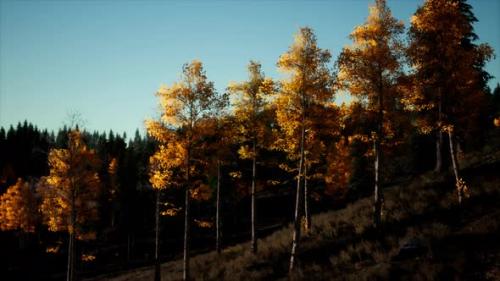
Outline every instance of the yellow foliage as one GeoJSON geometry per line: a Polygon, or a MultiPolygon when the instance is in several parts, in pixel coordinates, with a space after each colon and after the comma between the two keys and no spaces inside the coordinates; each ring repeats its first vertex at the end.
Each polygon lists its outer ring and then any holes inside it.
{"type": "Polygon", "coordinates": [[[205,201],[209,200],[212,194],[212,192],[209,186],[205,184],[202,183],[200,184],[194,188],[190,189],[190,197],[195,200],[201,201],[205,201]]]}
{"type": "Polygon", "coordinates": [[[40,208],[44,221],[47,225],[50,231],[59,231],[76,232],[77,237],[84,235],[78,228],[90,220],[97,219],[97,213],[96,202],[100,189],[100,180],[96,172],[100,163],[94,151],[88,148],[83,142],[83,138],[80,132],[76,130],[69,133],[68,149],[51,149],[48,158],[50,172],[48,176],[41,179],[37,190],[40,193],[42,200],[40,208]],[[75,221],[72,221],[71,214],[74,209],[76,216],[75,221]]]}
{"type": "Polygon", "coordinates": [[[233,178],[238,178],[238,179],[242,177],[242,173],[239,171],[235,171],[237,172],[230,172],[229,175],[233,178]]]}
{"type": "MultiPolygon", "coordinates": [[[[276,109],[276,118],[279,128],[276,141],[273,145],[276,149],[286,152],[290,160],[298,160],[299,156],[301,129],[303,125],[307,135],[305,147],[306,152],[318,144],[318,130],[331,130],[331,126],[313,126],[320,118],[325,122],[329,109],[328,105],[333,99],[333,80],[327,65],[331,57],[329,51],[318,48],[316,38],[311,28],[304,27],[300,29],[288,51],[280,56],[277,65],[280,70],[288,74],[287,78],[281,81],[281,87],[274,99],[274,105],[276,109]]],[[[310,156],[319,156],[320,152],[310,156]]]]}
{"type": "Polygon", "coordinates": [[[161,215],[164,216],[175,216],[182,210],[179,208],[170,208],[166,209],[167,210],[161,212],[161,215]]]}
{"type": "MultiPolygon", "coordinates": [[[[234,137],[237,142],[242,143],[255,141],[256,148],[263,146],[265,135],[265,120],[261,117],[269,101],[270,97],[274,94],[276,86],[273,80],[264,76],[261,70],[261,64],[251,60],[248,66],[249,80],[238,83],[233,82],[227,87],[232,99],[232,105],[234,109],[235,125],[237,134],[234,137]]],[[[241,159],[249,159],[257,156],[257,151],[253,151],[248,145],[243,145],[238,152],[241,159]]]]}
{"type": "Polygon", "coordinates": [[[343,195],[347,190],[347,186],[349,182],[351,174],[351,160],[349,152],[349,146],[343,139],[335,144],[334,149],[328,154],[327,159],[327,169],[325,177],[324,176],[326,185],[325,190],[325,194],[332,196],[340,194],[343,195]]]}
{"type": "Polygon", "coordinates": [[[34,232],[35,230],[36,219],[38,215],[36,208],[36,201],[33,192],[30,188],[29,184],[21,179],[19,179],[16,183],[8,188],[6,192],[0,196],[0,230],[4,231],[9,230],[21,230],[25,232],[34,232]]]}
{"type": "Polygon", "coordinates": [[[213,222],[208,221],[204,220],[200,220],[194,219],[195,224],[196,223],[198,227],[203,228],[212,228],[214,224],[213,223],[213,222]]]}
{"type": "Polygon", "coordinates": [[[469,198],[470,196],[470,192],[468,187],[465,182],[462,178],[459,178],[457,182],[456,183],[456,188],[459,200],[459,202],[461,202],[463,198],[461,197],[469,198]]]}
{"type": "Polygon", "coordinates": [[[60,249],[60,245],[56,245],[58,246],[48,246],[46,249],[46,253],[54,254],[58,253],[60,249]]]}
{"type": "Polygon", "coordinates": [[[500,127],[500,117],[496,117],[498,118],[494,118],[494,124],[496,127],[500,127]]]}
{"type": "Polygon", "coordinates": [[[96,259],[95,255],[89,254],[82,254],[81,256],[81,260],[84,262],[91,262],[95,260],[96,259]]]}

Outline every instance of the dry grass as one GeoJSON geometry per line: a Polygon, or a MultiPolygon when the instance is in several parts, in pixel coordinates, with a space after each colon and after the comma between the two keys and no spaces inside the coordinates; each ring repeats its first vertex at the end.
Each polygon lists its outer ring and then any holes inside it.
{"type": "MultiPolygon", "coordinates": [[[[377,231],[372,228],[371,219],[372,211],[371,198],[361,199],[343,209],[319,214],[313,217],[313,225],[309,234],[304,236],[300,244],[298,268],[291,276],[286,276],[291,242],[291,226],[285,227],[259,241],[259,254],[253,255],[249,250],[250,245],[246,243],[227,248],[219,255],[213,252],[192,257],[191,270],[194,280],[289,280],[363,280],[430,280],[455,279],[467,273],[471,263],[478,262],[463,244],[466,238],[476,235],[498,235],[500,228],[500,204],[495,204],[495,200],[499,199],[499,177],[475,175],[469,183],[473,186],[471,198],[461,206],[457,204],[452,181],[446,176],[427,173],[409,182],[387,188],[385,192],[385,202],[383,215],[384,227],[377,231]],[[415,256],[399,260],[400,250],[408,241],[421,240],[422,252],[415,256]]],[[[182,262],[179,260],[162,264],[162,280],[181,280],[182,262]]],[[[153,280],[153,272],[151,268],[144,268],[108,279],[117,281],[134,280],[153,280]]],[[[499,270],[493,265],[500,260],[498,253],[490,265],[485,265],[483,277],[487,278],[499,270]]],[[[467,167],[481,167],[473,161],[482,161],[482,156],[474,155],[467,159],[467,167]]],[[[474,241],[471,247],[482,247],[481,241],[474,241]]],[[[498,167],[499,154],[495,161],[498,167]]],[[[498,243],[493,248],[500,249],[498,243]]]]}

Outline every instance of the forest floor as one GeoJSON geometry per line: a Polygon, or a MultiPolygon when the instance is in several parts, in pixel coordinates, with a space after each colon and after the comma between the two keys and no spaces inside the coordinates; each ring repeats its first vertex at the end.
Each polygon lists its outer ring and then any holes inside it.
{"type": "MultiPolygon", "coordinates": [[[[436,174],[429,172],[384,189],[385,197],[383,216],[383,227],[379,230],[373,229],[371,224],[372,212],[371,198],[363,198],[339,210],[326,212],[313,216],[313,226],[309,233],[304,235],[299,246],[298,266],[289,280],[500,280],[500,150],[494,152],[469,154],[462,161],[462,175],[471,191],[470,197],[459,206],[454,187],[454,180],[449,173],[436,174]]],[[[288,280],[287,272],[292,234],[290,225],[260,240],[258,255],[251,254],[249,242],[226,248],[220,255],[214,252],[194,256],[191,260],[191,273],[194,280],[288,280]]],[[[153,267],[146,267],[102,276],[88,280],[113,280],[117,281],[134,280],[153,280],[153,267]]],[[[182,275],[182,259],[162,264],[162,280],[180,280],[182,275]]]]}

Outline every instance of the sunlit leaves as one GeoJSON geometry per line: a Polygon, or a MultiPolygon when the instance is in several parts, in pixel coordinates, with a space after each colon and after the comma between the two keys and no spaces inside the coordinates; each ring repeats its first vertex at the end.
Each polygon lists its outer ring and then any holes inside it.
{"type": "Polygon", "coordinates": [[[151,156],[149,160],[150,170],[150,182],[155,189],[163,189],[172,183],[173,173],[173,169],[180,167],[184,162],[186,154],[185,147],[181,143],[177,142],[168,142],[168,143],[160,145],[157,151],[151,156]]]}
{"type": "MultiPolygon", "coordinates": [[[[262,71],[260,63],[254,61],[250,61],[248,68],[249,79],[240,83],[231,82],[227,89],[230,95],[235,121],[233,125],[236,129],[236,133],[235,138],[238,143],[256,142],[256,148],[262,146],[266,137],[266,129],[265,119],[263,113],[276,89],[276,85],[271,79],[266,77],[262,71]]],[[[238,152],[242,159],[248,159],[256,157],[256,153],[248,145],[243,144],[238,152]]]]}
{"type": "Polygon", "coordinates": [[[374,104],[382,88],[393,85],[401,70],[401,61],[403,49],[400,36],[404,27],[402,23],[394,18],[383,0],[377,0],[375,6],[370,7],[370,13],[365,23],[355,28],[350,35],[353,45],[348,47],[343,48],[338,60],[339,70],[338,79],[341,86],[346,89],[353,95],[367,98],[370,103],[374,104]]]}
{"type": "Polygon", "coordinates": [[[213,228],[214,224],[213,222],[206,220],[199,220],[195,219],[194,221],[198,227],[203,228],[213,228]]]}
{"type": "MultiPolygon", "coordinates": [[[[80,227],[88,221],[97,218],[97,197],[100,191],[100,180],[97,173],[97,169],[100,163],[94,151],[88,148],[83,142],[82,134],[78,131],[71,131],[69,134],[68,149],[51,149],[48,159],[50,171],[48,176],[41,179],[37,190],[41,194],[42,202],[40,206],[40,210],[47,225],[50,231],[61,231],[76,232],[78,238],[87,238],[87,233],[80,230],[80,227]],[[72,212],[75,212],[75,220],[77,221],[72,222],[72,212]]],[[[91,234],[88,238],[93,238],[91,234]]]]}
{"type": "Polygon", "coordinates": [[[34,193],[31,189],[29,183],[22,180],[21,178],[16,183],[8,188],[5,193],[0,196],[0,230],[4,231],[9,230],[21,230],[25,232],[34,232],[38,215],[34,193]]]}
{"type": "Polygon", "coordinates": [[[314,115],[323,117],[323,121],[329,122],[325,115],[328,105],[333,99],[333,79],[328,64],[332,55],[326,50],[320,49],[317,45],[316,37],[311,29],[306,27],[300,29],[288,51],[280,56],[277,65],[280,70],[288,75],[286,79],[282,80],[280,89],[274,100],[274,106],[276,110],[276,120],[279,126],[277,133],[278,137],[274,145],[276,149],[286,152],[290,159],[298,159],[300,132],[302,124],[306,131],[306,151],[314,145],[316,129],[327,129],[328,126],[314,127],[315,120],[314,115]]]}
{"type": "MultiPolygon", "coordinates": [[[[469,10],[471,8],[464,1],[446,0],[427,0],[416,12],[412,18],[409,36],[410,42],[407,53],[412,67],[412,74],[402,87],[405,93],[404,105],[407,110],[419,112],[420,123],[427,127],[421,131],[441,130],[439,122],[450,122],[461,123],[460,130],[464,131],[464,125],[472,123],[476,111],[480,109],[484,94],[481,93],[489,76],[482,69],[484,65],[493,55],[493,51],[488,44],[475,44],[471,43],[478,38],[473,31],[473,22],[477,20],[469,10]]],[[[480,124],[475,124],[468,127],[476,127],[480,124]]]]}

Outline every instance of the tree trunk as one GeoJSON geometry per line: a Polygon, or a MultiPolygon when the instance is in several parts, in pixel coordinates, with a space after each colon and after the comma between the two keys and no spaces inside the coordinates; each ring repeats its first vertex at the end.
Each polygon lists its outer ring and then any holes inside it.
{"type": "Polygon", "coordinates": [[[302,185],[301,183],[303,175],[304,165],[304,159],[305,127],[305,111],[303,108],[302,116],[300,147],[300,152],[299,171],[297,181],[297,188],[296,195],[295,210],[294,227],[292,245],[291,255],[289,265],[289,274],[293,271],[296,261],[297,250],[300,239],[301,231],[301,218],[302,218],[300,210],[301,210],[302,185]]]}
{"type": "Polygon", "coordinates": [[[307,182],[307,164],[305,164],[304,167],[304,203],[305,217],[305,233],[309,233],[312,223],[309,203],[309,191],[307,182]]]}
{"type": "Polygon", "coordinates": [[[251,246],[253,254],[257,253],[258,248],[257,250],[258,244],[257,246],[256,225],[256,207],[255,203],[256,183],[256,141],[254,136],[253,145],[252,170],[252,176],[251,197],[251,237],[252,241],[251,242],[251,246]]]}
{"type": "Polygon", "coordinates": [[[381,189],[381,180],[379,168],[380,168],[381,156],[381,149],[380,144],[383,131],[383,104],[382,87],[380,87],[380,92],[378,96],[378,119],[377,130],[374,142],[374,152],[375,156],[374,163],[374,178],[375,182],[374,189],[374,196],[373,219],[374,227],[377,228],[380,226],[381,220],[381,216],[383,199],[383,195],[381,189]]]}
{"type": "Polygon", "coordinates": [[[72,273],[73,269],[73,250],[74,236],[73,232],[70,232],[68,238],[68,245],[67,270],[67,281],[73,281],[72,273]]]}
{"type": "Polygon", "coordinates": [[[217,178],[216,199],[216,250],[219,255],[221,252],[221,216],[222,212],[221,207],[221,165],[220,161],[217,161],[217,178]]]}
{"type": "Polygon", "coordinates": [[[129,228],[127,235],[127,263],[131,262],[130,261],[131,255],[131,239],[132,241],[131,236],[130,230],[129,228]]]}
{"type": "Polygon", "coordinates": [[[75,270],[74,265],[75,265],[74,258],[75,252],[74,254],[75,246],[75,235],[76,217],[75,202],[76,200],[75,195],[73,190],[71,197],[71,207],[70,222],[70,226],[71,228],[69,232],[68,251],[67,277],[67,281],[74,281],[75,274],[75,270]]]}
{"type": "Polygon", "coordinates": [[[460,182],[459,171],[458,162],[456,158],[456,153],[454,149],[453,138],[453,134],[451,128],[449,131],[448,129],[449,143],[450,155],[454,174],[457,188],[457,192],[459,204],[461,204],[464,194],[462,193],[464,193],[461,187],[459,187],[459,180],[460,182]]]}
{"type": "Polygon", "coordinates": [[[190,196],[189,192],[190,186],[190,148],[188,148],[187,155],[186,181],[185,192],[185,209],[184,232],[184,238],[183,261],[183,280],[190,280],[189,272],[190,256],[189,252],[190,228],[190,202],[189,198],[190,196]]]}
{"type": "Polygon", "coordinates": [[[374,168],[375,177],[374,196],[373,220],[375,228],[378,228],[380,224],[381,220],[381,216],[382,198],[379,173],[380,153],[380,148],[379,141],[375,139],[374,148],[375,155],[374,168]]]}
{"type": "Polygon", "coordinates": [[[160,190],[156,190],[156,200],[155,221],[155,269],[154,280],[157,281],[161,281],[161,276],[160,263],[159,254],[160,248],[159,237],[160,231],[159,220],[160,214],[159,216],[160,196],[160,190]]]}
{"type": "Polygon", "coordinates": [[[442,154],[443,134],[441,129],[442,123],[442,104],[440,91],[439,91],[438,112],[438,128],[436,142],[436,162],[434,170],[436,172],[441,172],[442,170],[442,154]]]}

